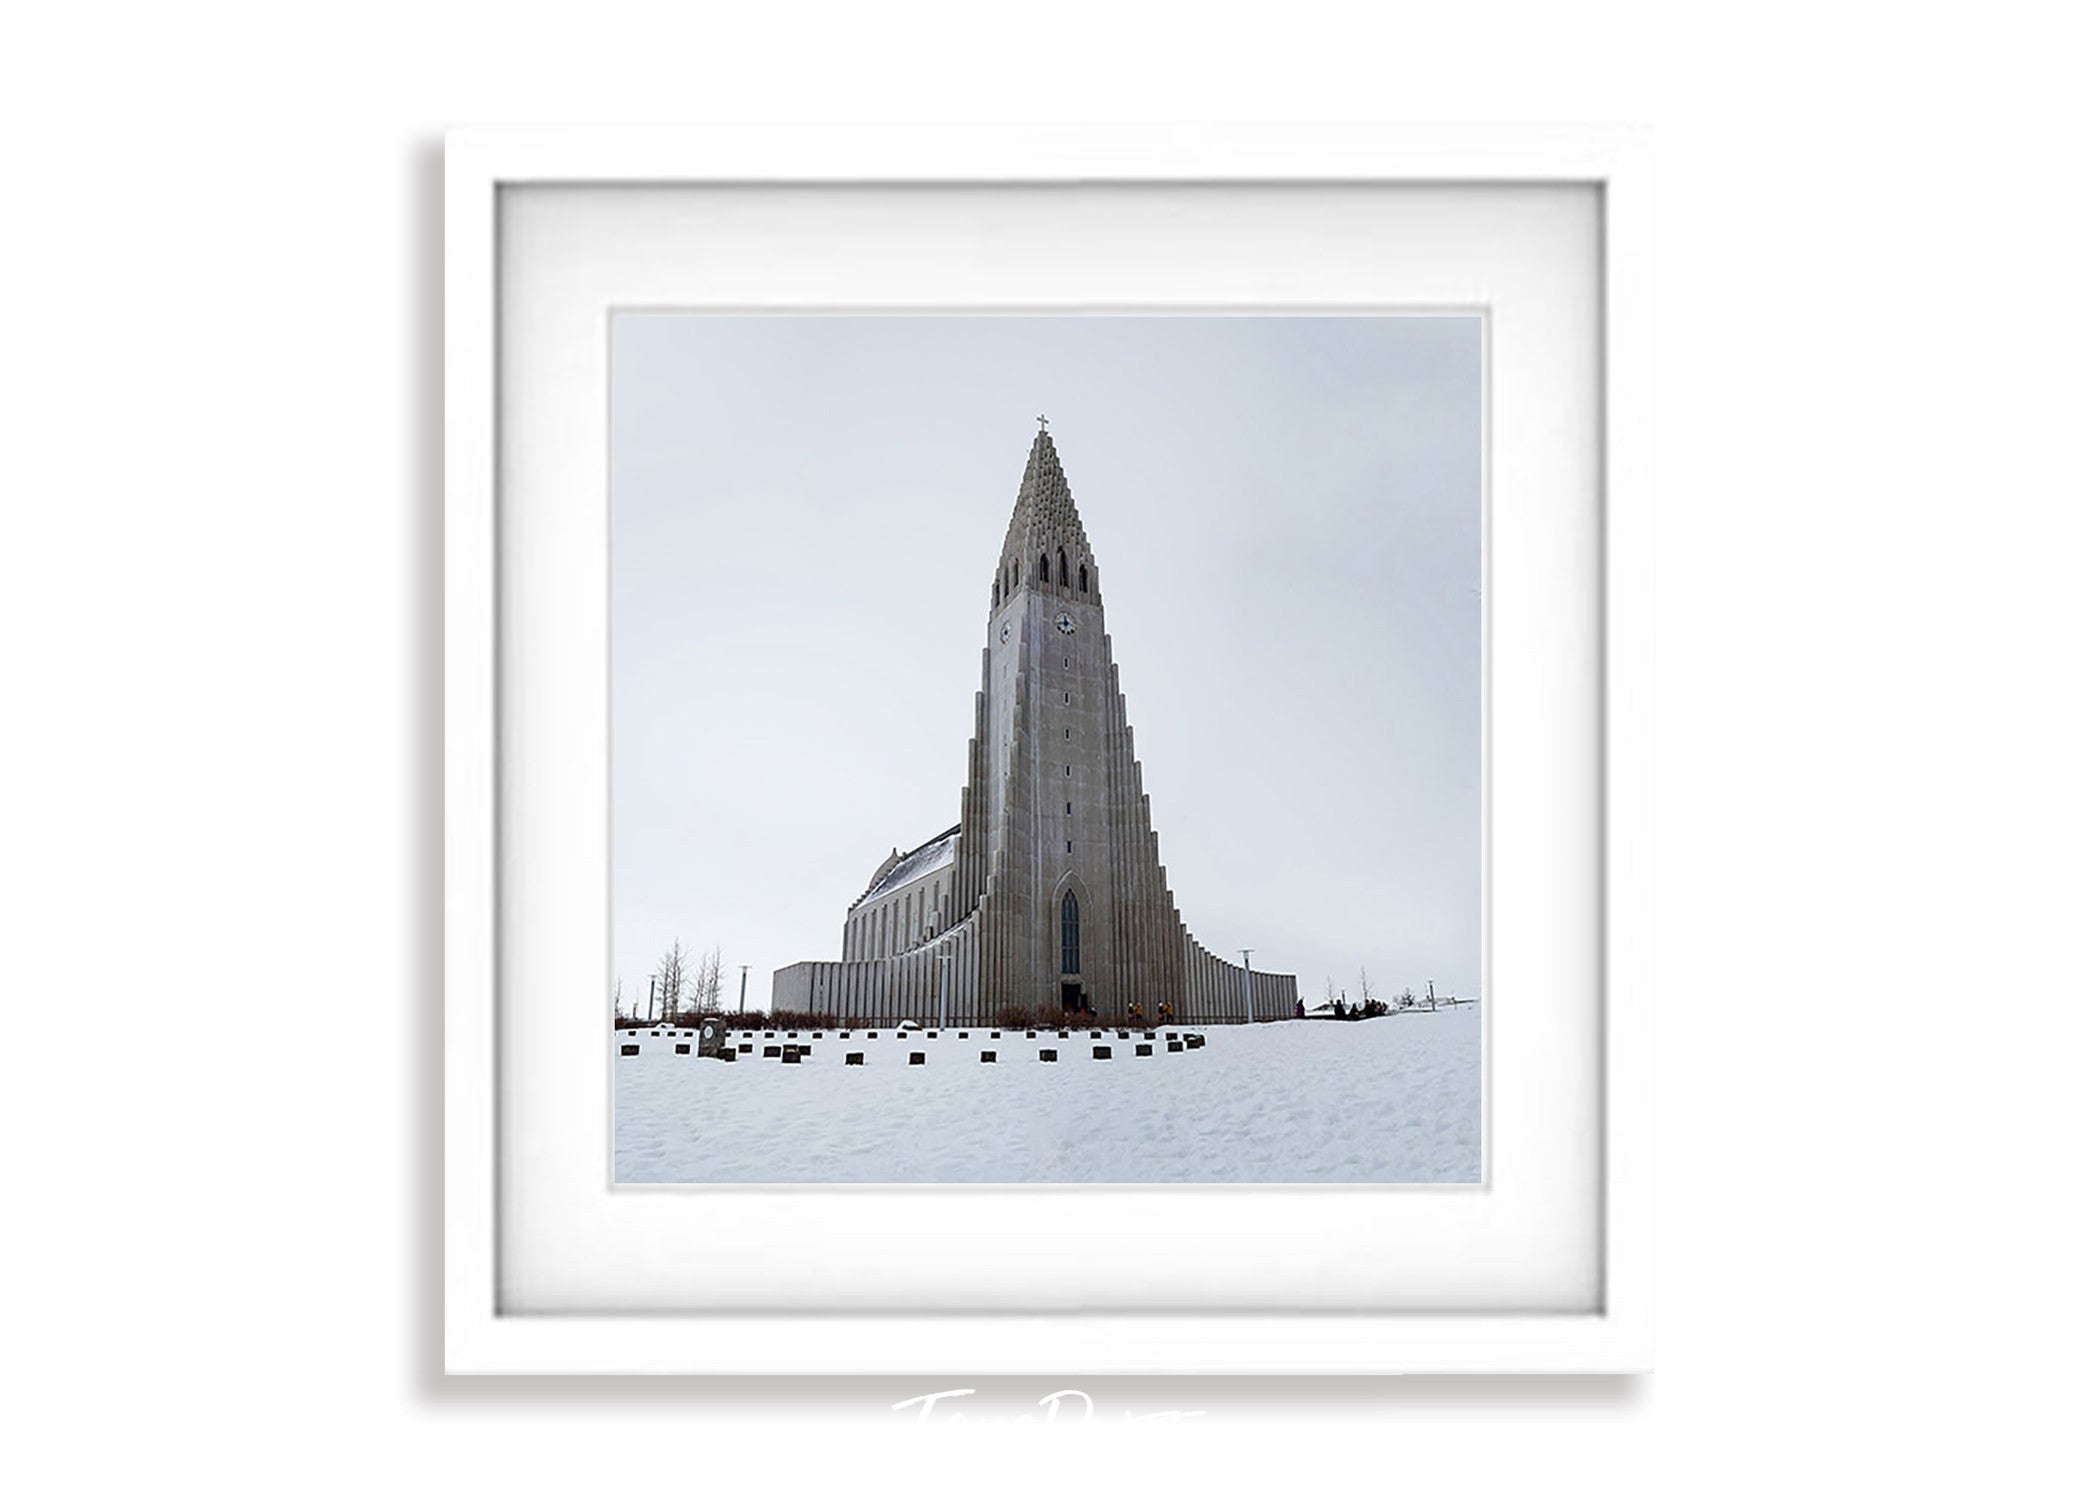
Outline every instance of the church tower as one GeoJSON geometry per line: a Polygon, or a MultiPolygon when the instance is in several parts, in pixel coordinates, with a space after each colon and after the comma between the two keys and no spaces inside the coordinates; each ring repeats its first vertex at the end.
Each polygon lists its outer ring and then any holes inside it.
{"type": "Polygon", "coordinates": [[[795,964],[774,974],[774,1009],[810,1010],[853,1023],[994,1024],[1067,1013],[1120,1022],[1134,1003],[1148,1025],[1167,1015],[1189,1022],[1246,1021],[1276,1018],[1294,1013],[1295,977],[1246,971],[1206,951],[1188,935],[1167,882],[1106,625],[1100,571],[1045,421],[1035,437],[990,582],[982,672],[958,825],[903,854],[892,850],[847,912],[840,962],[795,964]]]}

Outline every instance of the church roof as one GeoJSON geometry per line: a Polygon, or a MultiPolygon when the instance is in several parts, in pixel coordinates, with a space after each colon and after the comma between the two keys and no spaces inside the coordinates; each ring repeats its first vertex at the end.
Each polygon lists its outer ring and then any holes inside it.
{"type": "Polygon", "coordinates": [[[868,890],[853,903],[855,907],[901,887],[952,862],[961,829],[958,824],[897,858],[878,873],[868,890]]]}

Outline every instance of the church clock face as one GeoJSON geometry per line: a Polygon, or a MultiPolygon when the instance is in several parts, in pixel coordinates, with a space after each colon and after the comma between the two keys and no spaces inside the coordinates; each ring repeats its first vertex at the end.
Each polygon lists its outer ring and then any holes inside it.
{"type": "Polygon", "coordinates": [[[1075,622],[1068,612],[1060,612],[1056,620],[1056,627],[1060,632],[1068,635],[1073,633],[1075,629],[1075,622]]]}
{"type": "Polygon", "coordinates": [[[1010,620],[1001,624],[999,635],[1000,643],[1005,643],[1010,639],[1011,631],[1011,624],[1010,620]]]}

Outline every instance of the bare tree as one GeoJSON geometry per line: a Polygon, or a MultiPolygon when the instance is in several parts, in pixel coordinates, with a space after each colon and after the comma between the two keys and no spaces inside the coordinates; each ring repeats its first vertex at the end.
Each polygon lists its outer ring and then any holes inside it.
{"type": "Polygon", "coordinates": [[[621,981],[616,979],[612,1004],[616,1030],[622,1017],[622,1005],[623,985],[621,981]]]}
{"type": "Polygon", "coordinates": [[[688,980],[688,957],[679,941],[674,940],[673,946],[663,955],[655,976],[657,997],[661,1002],[661,1017],[674,1021],[688,980]]]}
{"type": "Polygon", "coordinates": [[[1325,988],[1324,993],[1326,1006],[1334,1006],[1337,999],[1337,991],[1335,983],[1331,976],[1327,976],[1325,980],[1325,988]]]}
{"type": "Polygon", "coordinates": [[[722,961],[721,950],[717,944],[699,964],[695,987],[695,1007],[702,1011],[715,1011],[719,1009],[722,981],[722,961]]]}
{"type": "Polygon", "coordinates": [[[1361,967],[1359,971],[1359,1001],[1367,1005],[1377,998],[1372,980],[1367,971],[1367,967],[1361,967]]]}

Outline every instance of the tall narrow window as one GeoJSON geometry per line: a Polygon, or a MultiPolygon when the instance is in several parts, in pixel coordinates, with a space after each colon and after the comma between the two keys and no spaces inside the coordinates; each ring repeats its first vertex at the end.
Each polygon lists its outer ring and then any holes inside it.
{"type": "Polygon", "coordinates": [[[1080,972],[1079,942],[1079,906],[1074,892],[1067,889],[1062,902],[1061,921],[1062,973],[1075,975],[1080,972]]]}
{"type": "Polygon", "coordinates": [[[1058,585],[1068,587],[1070,583],[1068,560],[1065,550],[1060,547],[1058,559],[1058,585]]]}
{"type": "Polygon", "coordinates": [[[1039,555],[1039,581],[1047,583],[1050,577],[1049,564],[1047,553],[1039,555]]]}
{"type": "Polygon", "coordinates": [[[1083,594],[1088,592],[1089,575],[1087,565],[1081,564],[1079,568],[1079,591],[1083,594]]]}

